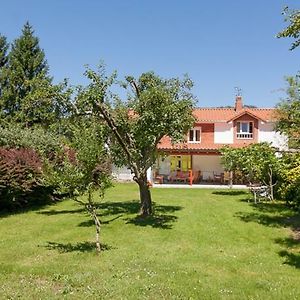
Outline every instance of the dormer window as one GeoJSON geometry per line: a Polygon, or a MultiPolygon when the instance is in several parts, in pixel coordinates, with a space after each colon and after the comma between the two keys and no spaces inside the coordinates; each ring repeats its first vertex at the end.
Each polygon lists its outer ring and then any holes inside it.
{"type": "Polygon", "coordinates": [[[199,128],[194,128],[190,130],[189,129],[188,142],[191,143],[200,143],[201,141],[201,127],[197,127],[199,128]]]}
{"type": "Polygon", "coordinates": [[[237,122],[237,139],[253,139],[253,122],[237,122]]]}

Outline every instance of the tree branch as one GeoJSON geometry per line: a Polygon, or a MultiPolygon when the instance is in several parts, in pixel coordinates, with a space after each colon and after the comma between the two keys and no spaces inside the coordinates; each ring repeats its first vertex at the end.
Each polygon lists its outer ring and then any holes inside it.
{"type": "Polygon", "coordinates": [[[104,103],[95,102],[97,103],[95,103],[96,109],[98,109],[99,110],[107,124],[113,132],[118,141],[125,152],[130,165],[132,168],[135,175],[135,176],[139,177],[139,171],[137,166],[133,159],[131,152],[129,148],[130,147],[133,148],[133,142],[131,138],[128,133],[125,133],[129,143],[129,147],[128,146],[123,138],[117,128],[117,126],[113,118],[106,108],[105,109],[104,103]]]}

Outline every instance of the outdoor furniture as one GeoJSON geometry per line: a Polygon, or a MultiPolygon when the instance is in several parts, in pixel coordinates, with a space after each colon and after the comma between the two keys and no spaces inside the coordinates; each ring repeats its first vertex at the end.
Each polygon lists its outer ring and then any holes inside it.
{"type": "Polygon", "coordinates": [[[184,182],[187,182],[189,179],[189,172],[187,171],[180,171],[177,173],[177,177],[176,180],[184,182]]]}
{"type": "Polygon", "coordinates": [[[176,180],[176,177],[177,171],[172,171],[169,176],[168,179],[171,183],[176,180]]]}
{"type": "Polygon", "coordinates": [[[215,174],[214,172],[214,182],[218,182],[221,183],[221,174],[215,174]]]}
{"type": "Polygon", "coordinates": [[[196,183],[200,182],[202,178],[201,172],[200,170],[198,171],[192,172],[192,183],[196,183]]]}
{"type": "Polygon", "coordinates": [[[231,177],[230,175],[230,172],[223,172],[225,173],[221,173],[221,183],[225,184],[228,183],[229,185],[231,177]]]}
{"type": "Polygon", "coordinates": [[[154,181],[153,179],[154,183],[157,183],[162,184],[164,179],[164,176],[162,175],[157,174],[156,176],[155,174],[154,181]]]}
{"type": "Polygon", "coordinates": [[[187,182],[189,179],[189,171],[176,171],[176,174],[172,173],[169,178],[170,182],[178,181],[181,182],[187,182]]]}
{"type": "Polygon", "coordinates": [[[270,192],[270,188],[268,186],[264,186],[259,184],[250,184],[249,187],[250,192],[253,194],[254,198],[254,203],[256,204],[258,199],[262,198],[266,198],[270,200],[272,200],[270,192]]]}

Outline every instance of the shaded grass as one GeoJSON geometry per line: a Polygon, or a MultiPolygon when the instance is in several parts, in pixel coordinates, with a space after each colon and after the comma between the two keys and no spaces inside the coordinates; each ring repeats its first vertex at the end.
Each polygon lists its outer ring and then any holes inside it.
{"type": "MultiPolygon", "coordinates": [[[[66,243],[48,242],[46,246],[44,247],[50,250],[57,250],[62,253],[77,251],[82,252],[86,252],[95,251],[95,243],[91,242],[85,242],[70,244],[72,243],[66,243]]],[[[101,247],[101,251],[108,250],[112,249],[112,247],[105,244],[101,244],[100,247],[101,247]]]]}
{"type": "Polygon", "coordinates": [[[137,185],[131,184],[121,184],[110,190],[99,207],[99,215],[103,225],[101,241],[105,250],[98,257],[94,250],[94,230],[93,223],[81,207],[71,200],[62,202],[37,210],[0,218],[0,298],[23,299],[60,299],[64,297],[68,299],[296,299],[300,296],[299,277],[299,245],[296,234],[300,218],[281,204],[263,203],[256,205],[244,202],[250,196],[243,191],[223,191],[190,189],[153,189],[152,194],[155,201],[155,216],[144,219],[137,217],[139,206],[137,185]]]}

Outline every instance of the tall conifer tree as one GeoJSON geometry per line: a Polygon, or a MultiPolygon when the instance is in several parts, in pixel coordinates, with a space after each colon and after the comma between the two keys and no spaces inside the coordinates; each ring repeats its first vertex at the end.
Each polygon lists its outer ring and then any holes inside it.
{"type": "Polygon", "coordinates": [[[65,113],[68,104],[70,92],[68,89],[66,81],[58,85],[52,85],[52,79],[49,75],[49,68],[46,60],[44,51],[39,47],[39,39],[35,35],[31,25],[27,22],[23,27],[21,36],[13,42],[8,58],[7,75],[7,85],[3,91],[1,113],[9,120],[20,122],[27,126],[30,126],[37,123],[42,124],[46,126],[54,122],[65,113]]]}
{"type": "Polygon", "coordinates": [[[48,78],[48,67],[43,50],[39,46],[39,39],[33,35],[34,31],[28,22],[23,26],[22,35],[13,42],[8,61],[8,86],[4,91],[3,95],[4,101],[4,110],[9,116],[13,118],[17,116],[21,110],[22,102],[27,95],[33,90],[32,81],[37,77],[50,81],[52,79],[48,78]]]}
{"type": "Polygon", "coordinates": [[[7,42],[7,41],[6,37],[0,34],[0,68],[4,67],[6,64],[8,59],[7,54],[7,53],[9,46],[7,42]]]}
{"type": "Polygon", "coordinates": [[[9,47],[8,43],[7,42],[6,37],[0,34],[0,108],[1,106],[1,100],[2,90],[3,90],[6,83],[5,74],[5,68],[7,64],[8,58],[7,52],[9,47]]]}

